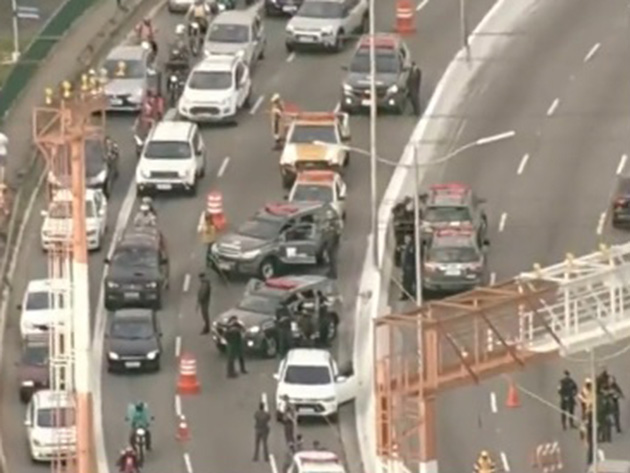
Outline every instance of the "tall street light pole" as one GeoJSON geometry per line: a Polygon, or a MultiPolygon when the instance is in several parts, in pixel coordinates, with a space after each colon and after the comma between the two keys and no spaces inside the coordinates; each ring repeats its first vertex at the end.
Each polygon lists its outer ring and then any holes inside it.
{"type": "Polygon", "coordinates": [[[377,191],[377,159],[378,155],[377,148],[376,125],[377,118],[376,69],[375,35],[376,31],[375,22],[375,0],[369,0],[369,30],[370,44],[369,51],[370,73],[370,149],[369,153],[370,159],[370,182],[371,228],[372,238],[373,260],[375,268],[379,268],[378,254],[379,254],[377,233],[378,235],[378,214],[377,191]]]}

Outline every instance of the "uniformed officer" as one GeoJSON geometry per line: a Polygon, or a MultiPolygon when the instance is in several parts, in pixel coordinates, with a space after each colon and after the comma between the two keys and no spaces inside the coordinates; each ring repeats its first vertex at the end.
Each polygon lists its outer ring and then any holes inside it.
{"type": "Polygon", "coordinates": [[[405,239],[405,235],[407,235],[413,231],[413,202],[410,196],[406,196],[402,201],[396,204],[392,211],[393,215],[393,219],[395,242],[396,245],[394,258],[396,267],[400,267],[402,259],[402,251],[404,247],[405,239]]]}
{"type": "Polygon", "coordinates": [[[278,331],[278,353],[280,358],[284,358],[291,348],[292,342],[291,322],[292,322],[291,314],[285,303],[281,303],[276,310],[276,323],[278,331]]]}
{"type": "Polygon", "coordinates": [[[608,443],[612,441],[612,400],[607,391],[602,389],[598,394],[596,398],[597,404],[598,438],[600,443],[608,443]]]}
{"type": "Polygon", "coordinates": [[[281,149],[283,136],[283,126],[282,122],[285,109],[284,104],[279,94],[275,93],[271,98],[271,128],[274,141],[274,149],[277,150],[281,149]]]}
{"type": "Polygon", "coordinates": [[[317,294],[318,300],[318,315],[317,319],[318,327],[318,344],[323,347],[327,347],[329,340],[328,341],[329,318],[330,316],[328,310],[328,300],[326,296],[319,290],[317,294]]]}
{"type": "Polygon", "coordinates": [[[575,410],[576,397],[578,393],[578,389],[577,385],[570,375],[569,370],[564,370],[564,376],[560,381],[558,392],[560,398],[561,422],[563,430],[566,430],[567,426],[567,418],[568,416],[570,428],[575,428],[574,414],[575,410]]]}
{"type": "Polygon", "coordinates": [[[231,316],[228,322],[228,326],[225,334],[225,338],[227,343],[227,376],[234,379],[237,375],[235,368],[235,361],[238,359],[241,375],[247,373],[244,360],[244,341],[245,327],[236,316],[231,316]]]}
{"type": "Polygon", "coordinates": [[[259,409],[255,412],[254,417],[255,441],[255,446],[253,458],[253,461],[257,462],[258,460],[260,447],[262,444],[263,456],[265,461],[268,463],[269,459],[268,438],[270,430],[270,426],[269,425],[271,417],[266,408],[265,404],[262,401],[259,405],[259,409]]]}
{"type": "Polygon", "coordinates": [[[412,236],[407,234],[404,238],[404,244],[401,255],[402,280],[403,292],[401,295],[400,300],[406,300],[415,296],[416,277],[415,270],[415,254],[414,245],[412,241],[412,236]]]}
{"type": "Polygon", "coordinates": [[[210,313],[209,315],[211,299],[211,286],[210,279],[205,272],[199,273],[199,286],[197,294],[197,303],[203,322],[203,327],[201,333],[203,335],[208,334],[210,330],[210,313]]]}
{"type": "Polygon", "coordinates": [[[408,80],[408,89],[409,97],[412,107],[413,111],[416,116],[420,116],[421,114],[420,92],[421,82],[421,70],[415,62],[412,62],[411,69],[408,80]]]}
{"type": "Polygon", "coordinates": [[[601,373],[597,376],[596,381],[596,386],[598,393],[607,389],[608,389],[609,385],[609,381],[610,377],[608,373],[606,368],[604,368],[601,373]]]}
{"type": "Polygon", "coordinates": [[[622,430],[620,424],[620,405],[619,401],[625,397],[623,393],[614,376],[611,376],[609,380],[610,384],[609,386],[610,390],[610,394],[612,402],[612,415],[615,427],[617,432],[621,434],[622,430]]]}

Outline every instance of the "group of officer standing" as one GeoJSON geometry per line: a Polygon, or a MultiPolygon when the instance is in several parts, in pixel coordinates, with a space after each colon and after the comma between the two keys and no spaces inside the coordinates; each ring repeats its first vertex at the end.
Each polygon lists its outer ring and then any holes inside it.
{"type": "Polygon", "coordinates": [[[581,436],[591,447],[593,420],[593,414],[597,415],[597,441],[603,443],[612,442],[613,427],[618,434],[622,432],[620,420],[620,401],[624,399],[624,395],[614,376],[610,376],[605,368],[595,380],[595,386],[590,378],[586,378],[581,390],[566,369],[560,382],[558,392],[560,398],[561,420],[563,429],[572,428],[578,428],[578,419],[575,414],[575,405],[579,402],[581,410],[581,436]]]}

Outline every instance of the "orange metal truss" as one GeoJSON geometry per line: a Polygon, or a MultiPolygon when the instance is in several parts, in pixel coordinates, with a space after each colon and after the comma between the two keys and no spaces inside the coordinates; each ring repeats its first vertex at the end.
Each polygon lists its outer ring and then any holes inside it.
{"type": "Polygon", "coordinates": [[[420,461],[435,454],[425,449],[433,450],[434,434],[435,424],[434,401],[439,392],[459,386],[473,384],[498,374],[511,372],[550,355],[524,350],[519,341],[522,328],[520,319],[525,312],[533,312],[535,324],[546,329],[551,336],[557,339],[542,317],[536,317],[540,309],[555,302],[558,284],[544,280],[529,281],[525,286],[513,280],[496,286],[480,288],[427,304],[408,312],[383,316],[376,319],[374,329],[375,351],[375,382],[377,422],[377,454],[383,458],[395,460],[420,461]]]}

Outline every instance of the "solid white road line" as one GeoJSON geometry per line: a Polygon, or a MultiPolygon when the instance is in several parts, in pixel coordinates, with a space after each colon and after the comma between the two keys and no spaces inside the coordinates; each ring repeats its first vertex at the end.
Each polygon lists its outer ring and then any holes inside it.
{"type": "Polygon", "coordinates": [[[275,457],[272,453],[269,453],[269,461],[272,472],[273,473],[279,473],[275,457]]]}
{"type": "Polygon", "coordinates": [[[175,411],[176,415],[178,418],[182,416],[181,398],[179,395],[175,395],[175,411]]]}
{"type": "Polygon", "coordinates": [[[628,157],[629,156],[625,154],[621,156],[619,164],[616,170],[616,174],[619,175],[621,175],[625,167],[628,157]]]}
{"type": "Polygon", "coordinates": [[[559,104],[559,100],[557,97],[551,104],[548,109],[547,112],[547,116],[552,116],[556,110],[559,104]]]}
{"type": "Polygon", "coordinates": [[[607,212],[602,212],[599,218],[596,229],[596,234],[598,235],[602,235],[607,215],[607,212]]]}
{"type": "Polygon", "coordinates": [[[420,11],[421,10],[428,5],[428,4],[430,0],[422,0],[418,5],[416,8],[416,11],[420,11]]]}
{"type": "Polygon", "coordinates": [[[510,472],[510,467],[506,454],[503,452],[501,452],[501,459],[503,466],[504,471],[506,472],[510,472]]]}
{"type": "Polygon", "coordinates": [[[496,395],[495,392],[491,392],[490,395],[490,400],[491,408],[492,412],[496,414],[498,412],[497,401],[496,395]]]}
{"type": "Polygon", "coordinates": [[[175,340],[175,357],[178,358],[180,357],[181,352],[182,340],[181,336],[177,336],[175,340]]]}
{"type": "Polygon", "coordinates": [[[525,154],[522,158],[519,164],[517,171],[517,175],[521,175],[523,172],[526,166],[530,156],[529,154],[525,154]]]}
{"type": "Polygon", "coordinates": [[[265,411],[268,412],[269,412],[269,407],[267,393],[265,392],[264,391],[261,395],[261,402],[264,406],[265,411]]]}
{"type": "Polygon", "coordinates": [[[252,115],[256,114],[258,109],[259,109],[263,102],[265,97],[264,95],[260,95],[252,107],[250,111],[250,115],[252,115]]]}
{"type": "Polygon", "coordinates": [[[183,285],[183,292],[186,293],[189,291],[190,287],[191,278],[190,273],[186,273],[184,278],[183,285]]]}
{"type": "Polygon", "coordinates": [[[287,56],[286,61],[288,63],[292,62],[295,58],[295,53],[293,52],[287,56]]]}
{"type": "Polygon", "coordinates": [[[184,453],[183,456],[186,469],[186,473],[193,473],[192,465],[189,454],[188,453],[184,453]]]}
{"type": "Polygon", "coordinates": [[[496,274],[497,273],[493,272],[490,274],[489,283],[491,286],[495,284],[496,282],[496,274]]]}
{"type": "Polygon", "coordinates": [[[500,217],[499,225],[498,230],[499,232],[503,232],[506,224],[507,217],[507,213],[505,212],[503,212],[500,217]]]}
{"type": "Polygon", "coordinates": [[[584,58],[585,63],[591,60],[600,48],[601,47],[601,43],[596,43],[588,52],[584,58]]]}
{"type": "Polygon", "coordinates": [[[230,161],[230,157],[228,156],[226,156],[223,160],[221,165],[217,173],[217,177],[221,178],[224,174],[230,161]]]}

